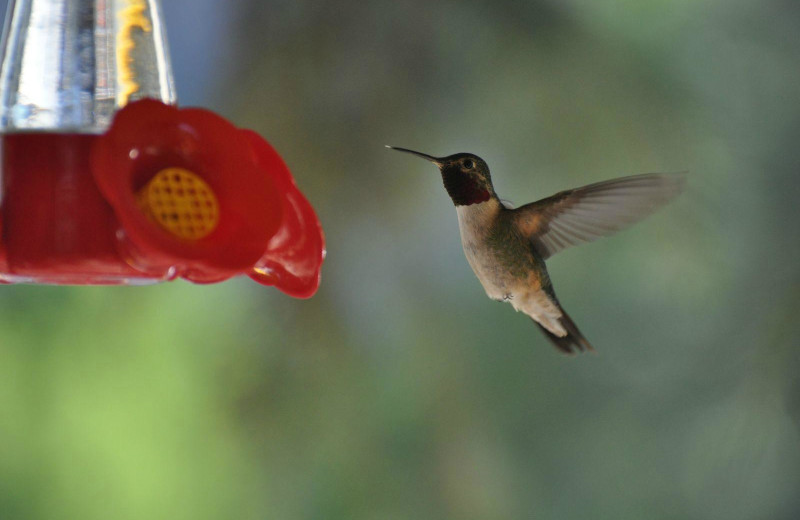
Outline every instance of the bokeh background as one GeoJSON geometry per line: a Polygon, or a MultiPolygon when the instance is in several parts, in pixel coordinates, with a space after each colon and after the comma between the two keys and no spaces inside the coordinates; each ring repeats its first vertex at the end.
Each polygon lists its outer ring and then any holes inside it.
{"type": "Polygon", "coordinates": [[[800,515],[800,365],[799,340],[800,3],[784,0],[447,1],[165,0],[163,4],[181,104],[205,106],[263,134],[281,151],[323,222],[329,248],[320,291],[312,300],[298,301],[244,279],[203,287],[178,282],[142,288],[3,287],[0,291],[0,519],[546,519],[797,519],[800,515]],[[558,254],[548,264],[560,299],[599,353],[571,359],[558,355],[526,318],[486,298],[461,252],[455,212],[432,165],[382,148],[387,143],[441,155],[470,150],[489,161],[499,194],[518,204],[598,180],[647,171],[690,171],[687,193],[658,214],[620,235],[558,254]]]}

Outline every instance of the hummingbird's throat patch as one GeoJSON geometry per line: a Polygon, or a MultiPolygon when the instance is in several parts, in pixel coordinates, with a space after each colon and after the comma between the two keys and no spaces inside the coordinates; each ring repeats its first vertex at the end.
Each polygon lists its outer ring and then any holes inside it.
{"type": "Polygon", "coordinates": [[[485,183],[469,175],[459,172],[443,172],[443,182],[446,189],[453,202],[457,206],[463,206],[475,204],[487,201],[491,198],[491,193],[485,183]]]}

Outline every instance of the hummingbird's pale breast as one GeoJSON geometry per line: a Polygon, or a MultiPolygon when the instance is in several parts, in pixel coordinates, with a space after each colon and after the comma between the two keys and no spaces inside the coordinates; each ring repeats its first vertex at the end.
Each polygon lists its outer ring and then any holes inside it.
{"type": "Polygon", "coordinates": [[[543,261],[539,260],[527,239],[521,235],[498,199],[494,197],[485,202],[464,206],[456,206],[463,249],[468,262],[489,298],[500,301],[508,301],[515,309],[532,317],[557,336],[564,336],[567,332],[559,320],[562,316],[561,310],[544,289],[543,284],[550,284],[543,261]]]}
{"type": "Polygon", "coordinates": [[[467,206],[456,206],[458,218],[461,240],[464,252],[469,264],[481,283],[490,298],[501,301],[508,299],[507,285],[502,266],[498,265],[496,255],[488,246],[491,229],[501,210],[500,202],[493,198],[488,201],[467,206]]]}

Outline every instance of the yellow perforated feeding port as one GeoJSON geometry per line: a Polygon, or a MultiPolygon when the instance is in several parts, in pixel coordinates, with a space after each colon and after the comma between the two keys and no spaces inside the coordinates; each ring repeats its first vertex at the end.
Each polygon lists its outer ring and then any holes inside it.
{"type": "Polygon", "coordinates": [[[219,221],[219,206],[217,198],[210,186],[197,175],[188,170],[176,166],[159,171],[137,194],[137,199],[143,211],[164,229],[179,238],[189,240],[201,239],[211,233],[216,227],[219,221]]]}

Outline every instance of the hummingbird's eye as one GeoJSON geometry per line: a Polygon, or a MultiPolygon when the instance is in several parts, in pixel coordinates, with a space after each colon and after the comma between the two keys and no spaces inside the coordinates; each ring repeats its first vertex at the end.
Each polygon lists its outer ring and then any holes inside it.
{"type": "Polygon", "coordinates": [[[474,165],[474,162],[470,159],[465,159],[462,164],[467,169],[472,169],[474,165]]]}

